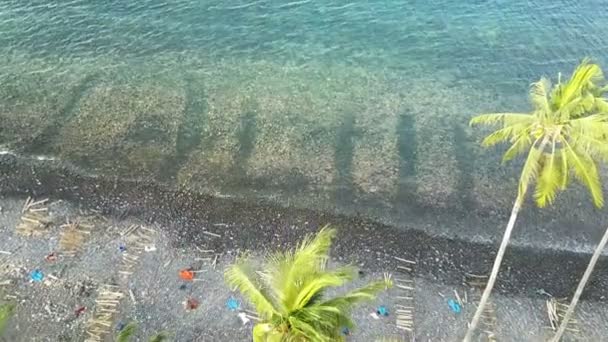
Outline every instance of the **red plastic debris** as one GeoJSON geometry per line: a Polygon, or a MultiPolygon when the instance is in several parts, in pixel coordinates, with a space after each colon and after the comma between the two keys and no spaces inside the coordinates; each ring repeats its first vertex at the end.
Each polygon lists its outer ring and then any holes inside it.
{"type": "Polygon", "coordinates": [[[191,268],[187,269],[183,269],[179,271],[179,276],[182,280],[189,281],[193,281],[194,277],[194,273],[191,268]]]}
{"type": "Polygon", "coordinates": [[[200,304],[199,301],[193,298],[189,298],[186,302],[186,308],[190,310],[194,310],[198,308],[199,304],[200,304]]]}
{"type": "Polygon", "coordinates": [[[75,314],[77,318],[78,317],[87,310],[86,309],[84,306],[82,306],[78,308],[75,310],[75,314]]]}

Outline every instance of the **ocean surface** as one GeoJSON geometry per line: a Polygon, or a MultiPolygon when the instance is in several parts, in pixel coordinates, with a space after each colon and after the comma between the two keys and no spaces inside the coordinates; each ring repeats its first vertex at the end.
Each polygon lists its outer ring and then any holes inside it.
{"type": "Polygon", "coordinates": [[[607,2],[600,0],[577,1],[557,0],[462,1],[452,0],[405,1],[386,0],[354,1],[265,1],[207,0],[59,1],[28,1],[7,0],[0,2],[0,48],[3,54],[31,58],[58,58],[66,62],[75,63],[84,58],[134,59],[149,58],[168,52],[212,58],[241,58],[297,65],[309,63],[344,64],[391,71],[397,73],[424,73],[430,80],[437,72],[448,72],[459,78],[491,84],[526,83],[543,74],[566,70],[583,57],[590,56],[603,60],[608,44],[605,32],[608,22],[607,2]]]}
{"type": "MultiPolygon", "coordinates": [[[[488,216],[509,208],[519,166],[500,166],[497,151],[483,151],[477,144],[483,132],[473,131],[466,125],[471,116],[483,112],[527,110],[527,85],[544,75],[568,74],[582,58],[589,57],[606,67],[608,48],[608,2],[600,0],[573,1],[567,0],[425,0],[290,1],[198,0],[83,0],[61,1],[35,0],[2,0],[0,4],[0,146],[6,150],[61,159],[88,172],[117,176],[144,178],[222,196],[264,197],[283,204],[361,212],[373,209],[370,215],[396,217],[424,208],[452,211],[473,209],[488,216]]],[[[578,192],[570,201],[588,203],[578,192]]]]}

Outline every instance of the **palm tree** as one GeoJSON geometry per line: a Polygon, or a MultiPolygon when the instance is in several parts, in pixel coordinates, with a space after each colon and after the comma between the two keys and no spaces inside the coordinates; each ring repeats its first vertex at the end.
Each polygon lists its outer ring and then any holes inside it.
{"type": "Polygon", "coordinates": [[[567,327],[568,323],[572,316],[575,308],[585,287],[602,252],[604,248],[608,241],[608,228],[604,234],[589,263],[582,278],[581,279],[578,285],[574,295],[568,307],[568,309],[561,322],[558,330],[554,337],[553,336],[552,342],[559,342],[565,331],[567,327]]]}
{"type": "Polygon", "coordinates": [[[268,257],[262,267],[257,268],[254,261],[241,258],[226,271],[225,278],[230,286],[238,289],[254,306],[261,320],[253,329],[253,342],[304,341],[322,342],[342,340],[341,332],[344,327],[352,329],[354,325],[350,317],[351,308],[361,301],[375,299],[375,294],[392,285],[389,280],[374,282],[364,287],[331,299],[324,298],[325,291],[331,288],[341,286],[354,279],[357,273],[353,267],[343,267],[333,270],[326,269],[331,243],[336,234],[336,230],[325,227],[314,238],[307,236],[294,251],[280,252],[268,257]]]}
{"type": "Polygon", "coordinates": [[[595,159],[608,160],[608,124],[605,113],[608,113],[608,103],[601,97],[608,89],[599,85],[603,80],[603,74],[599,66],[584,59],[567,82],[562,82],[560,74],[557,84],[552,87],[549,79],[543,78],[531,85],[530,94],[533,109],[532,113],[503,113],[479,115],[471,120],[471,125],[484,124],[500,124],[501,128],[488,135],[481,144],[487,147],[506,142],[511,145],[502,158],[504,163],[521,154],[528,153],[519,178],[518,193],[498,252],[487,284],[478,307],[464,339],[465,342],[470,341],[493,288],[518,214],[525,200],[527,191],[531,184],[536,183],[534,198],[539,207],[544,207],[554,201],[558,192],[566,188],[570,179],[575,176],[589,191],[594,204],[600,208],[604,202],[595,159]]]}

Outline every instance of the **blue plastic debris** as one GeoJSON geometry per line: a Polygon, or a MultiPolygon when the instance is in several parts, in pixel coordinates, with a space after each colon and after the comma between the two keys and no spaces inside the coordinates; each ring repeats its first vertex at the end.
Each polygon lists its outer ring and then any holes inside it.
{"type": "Polygon", "coordinates": [[[120,246],[119,244],[119,250],[124,253],[124,251],[125,253],[127,249],[125,245],[121,244],[120,246]]]}
{"type": "Polygon", "coordinates": [[[124,322],[119,322],[116,327],[116,330],[120,332],[121,331],[123,330],[126,325],[124,322]]]}
{"type": "Polygon", "coordinates": [[[461,312],[461,308],[460,304],[456,301],[452,299],[449,299],[448,301],[448,305],[453,312],[455,313],[459,313],[461,312]]]}
{"type": "Polygon", "coordinates": [[[379,306],[377,310],[377,314],[381,316],[389,316],[389,312],[387,308],[386,307],[382,305],[383,306],[379,306]]]}
{"type": "Polygon", "coordinates": [[[183,285],[180,285],[179,289],[182,290],[186,290],[187,289],[187,285],[185,284],[181,284],[183,285]]]}
{"type": "Polygon", "coordinates": [[[344,336],[348,336],[350,335],[350,331],[348,327],[343,327],[342,329],[342,333],[344,336]]]}
{"type": "Polygon", "coordinates": [[[227,308],[231,311],[235,311],[239,309],[240,305],[239,301],[232,297],[230,297],[226,302],[226,304],[227,308]]]}
{"type": "Polygon", "coordinates": [[[30,275],[32,281],[37,282],[42,282],[43,278],[44,280],[44,275],[41,270],[35,269],[37,270],[32,271],[30,275]]]}

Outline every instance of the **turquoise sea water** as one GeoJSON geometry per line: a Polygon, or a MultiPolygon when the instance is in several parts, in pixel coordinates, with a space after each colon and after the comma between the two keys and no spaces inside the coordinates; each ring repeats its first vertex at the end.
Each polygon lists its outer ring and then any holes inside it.
{"type": "Polygon", "coordinates": [[[364,1],[315,1],[173,0],[94,1],[80,0],[55,2],[43,0],[33,1],[7,0],[0,3],[0,51],[5,54],[24,54],[32,58],[59,57],[69,59],[90,58],[128,58],[149,57],[169,51],[185,54],[199,54],[214,58],[239,58],[271,60],[280,63],[305,64],[310,61],[326,63],[342,63],[394,71],[424,73],[431,79],[438,70],[453,73],[456,77],[494,83],[526,83],[544,73],[552,73],[569,68],[583,56],[591,56],[603,60],[608,45],[605,30],[608,25],[608,12],[601,0],[576,1],[556,0],[465,1],[449,0],[407,1],[386,0],[364,1]]]}
{"type": "Polygon", "coordinates": [[[567,74],[586,55],[606,67],[608,46],[606,1],[532,0],[453,0],[401,1],[395,0],[319,1],[171,0],[92,1],[5,0],[0,2],[0,147],[23,152],[56,156],[91,172],[138,177],[187,186],[208,193],[272,198],[280,202],[325,207],[381,208],[375,214],[411,207],[411,203],[441,210],[474,208],[483,213],[510,206],[517,165],[501,167],[495,151],[484,152],[477,145],[481,132],[470,131],[466,124],[471,115],[482,112],[526,110],[528,84],[543,75],[567,74]]]}

